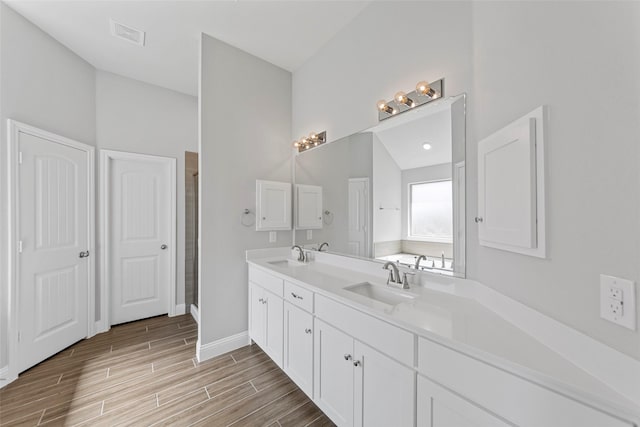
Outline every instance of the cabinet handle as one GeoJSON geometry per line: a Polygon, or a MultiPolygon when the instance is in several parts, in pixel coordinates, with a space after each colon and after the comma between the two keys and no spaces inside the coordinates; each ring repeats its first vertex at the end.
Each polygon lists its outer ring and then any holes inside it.
{"type": "Polygon", "coordinates": [[[264,300],[261,298],[260,298],[257,300],[261,303],[263,303],[264,300]]]}
{"type": "Polygon", "coordinates": [[[291,291],[291,295],[295,298],[298,299],[303,300],[303,297],[296,294],[292,292],[291,291]]]}
{"type": "Polygon", "coordinates": [[[357,367],[361,366],[361,361],[357,360],[353,362],[353,366],[357,367]]]}
{"type": "Polygon", "coordinates": [[[312,333],[312,330],[308,328],[306,330],[305,328],[305,333],[310,334],[312,333]]]}
{"type": "Polygon", "coordinates": [[[481,223],[483,222],[483,218],[481,217],[475,217],[475,219],[474,219],[476,223],[481,223]]]}
{"type": "Polygon", "coordinates": [[[347,361],[351,360],[352,356],[349,354],[344,354],[344,359],[347,361]]]}

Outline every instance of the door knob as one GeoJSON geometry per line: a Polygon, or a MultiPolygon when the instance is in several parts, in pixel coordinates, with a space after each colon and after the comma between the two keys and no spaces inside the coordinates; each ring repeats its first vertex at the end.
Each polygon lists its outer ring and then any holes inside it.
{"type": "Polygon", "coordinates": [[[475,217],[475,219],[474,219],[476,223],[481,223],[483,222],[483,218],[481,217],[475,217]]]}
{"type": "Polygon", "coordinates": [[[89,253],[90,254],[88,250],[86,251],[81,251],[79,254],[79,258],[82,258],[89,257],[89,253]]]}
{"type": "Polygon", "coordinates": [[[353,366],[358,367],[361,365],[361,361],[357,360],[353,362],[353,366]]]}
{"type": "Polygon", "coordinates": [[[165,250],[169,247],[165,244],[162,244],[160,248],[163,250],[165,250]]]}

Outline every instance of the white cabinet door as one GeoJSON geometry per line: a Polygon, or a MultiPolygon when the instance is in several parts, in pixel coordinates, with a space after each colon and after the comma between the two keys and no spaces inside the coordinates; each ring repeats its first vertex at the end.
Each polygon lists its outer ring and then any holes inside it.
{"type": "Polygon", "coordinates": [[[299,387],[309,396],[313,397],[313,316],[285,301],[284,308],[284,370],[299,387]]]}
{"type": "Polygon", "coordinates": [[[264,293],[263,289],[256,285],[250,283],[249,288],[249,333],[252,340],[261,347],[264,347],[266,330],[264,321],[265,313],[263,293],[264,293]]]}
{"type": "Polygon", "coordinates": [[[250,338],[264,350],[278,366],[282,367],[283,341],[283,300],[275,295],[252,283],[249,284],[249,330],[250,338]]]}
{"type": "Polygon", "coordinates": [[[302,229],[322,229],[322,187],[318,186],[297,184],[296,187],[296,199],[297,211],[296,209],[297,228],[302,229]]]}
{"type": "Polygon", "coordinates": [[[441,387],[421,376],[417,378],[417,427],[424,427],[505,427],[513,425],[497,417],[478,406],[441,387]]]}
{"type": "Polygon", "coordinates": [[[540,108],[480,141],[478,148],[478,216],[475,220],[478,224],[480,245],[487,246],[541,257],[545,257],[543,240],[544,231],[542,218],[544,210],[544,175],[542,150],[543,110],[540,108]]]}
{"type": "Polygon", "coordinates": [[[414,426],[414,392],[415,374],[413,370],[404,366],[356,340],[354,346],[354,368],[356,389],[354,406],[355,408],[354,425],[359,426],[374,427],[378,426],[382,427],[393,426],[397,427],[414,426]]]}
{"type": "Polygon", "coordinates": [[[291,183],[256,180],[256,204],[257,208],[256,217],[256,231],[291,230],[291,183]]]}
{"type": "Polygon", "coordinates": [[[264,317],[265,327],[265,337],[263,349],[278,366],[282,367],[283,355],[283,299],[265,290],[264,289],[263,298],[266,302],[264,305],[265,309],[264,317]]]}
{"type": "Polygon", "coordinates": [[[349,336],[321,321],[316,318],[315,330],[314,401],[327,416],[339,426],[353,426],[354,404],[353,350],[353,339],[349,336]]]}

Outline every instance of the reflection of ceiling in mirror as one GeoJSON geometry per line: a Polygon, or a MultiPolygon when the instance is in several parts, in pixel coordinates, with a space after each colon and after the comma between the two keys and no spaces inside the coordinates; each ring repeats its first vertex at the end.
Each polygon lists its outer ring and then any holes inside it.
{"type": "Polygon", "coordinates": [[[447,163],[451,162],[452,155],[451,144],[451,110],[447,108],[408,122],[401,123],[397,126],[389,127],[378,131],[373,130],[397,164],[402,170],[447,163]],[[431,144],[431,149],[426,151],[423,147],[425,143],[431,144]]]}

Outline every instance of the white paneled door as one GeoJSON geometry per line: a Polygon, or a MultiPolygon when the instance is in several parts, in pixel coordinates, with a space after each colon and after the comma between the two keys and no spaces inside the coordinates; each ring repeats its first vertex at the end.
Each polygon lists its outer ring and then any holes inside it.
{"type": "Polygon", "coordinates": [[[73,146],[60,142],[63,138],[47,139],[47,133],[35,129],[31,132],[24,131],[22,125],[12,123],[18,156],[16,201],[18,208],[16,214],[18,248],[17,277],[17,372],[21,372],[47,358],[88,335],[89,297],[92,270],[89,257],[91,245],[92,181],[93,148],[77,143],[73,146]]]}
{"type": "Polygon", "coordinates": [[[363,257],[370,257],[368,232],[369,226],[369,182],[368,178],[350,178],[348,184],[348,245],[350,254],[363,257]]]}
{"type": "Polygon", "coordinates": [[[175,159],[120,153],[120,155],[111,155],[105,165],[108,169],[107,224],[109,231],[107,245],[111,311],[110,324],[117,324],[168,313],[171,287],[175,285],[175,259],[174,240],[175,226],[172,212],[175,212],[175,159]]]}

